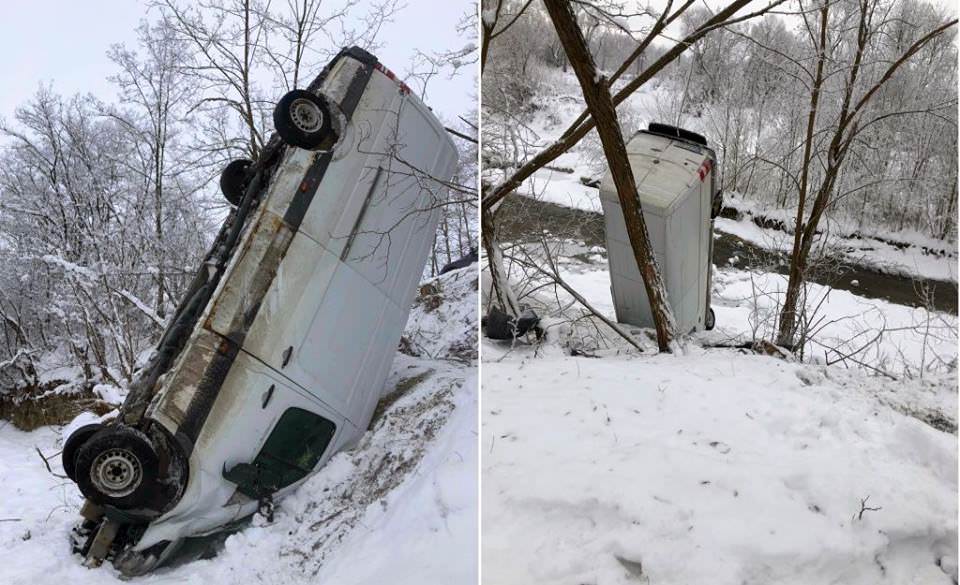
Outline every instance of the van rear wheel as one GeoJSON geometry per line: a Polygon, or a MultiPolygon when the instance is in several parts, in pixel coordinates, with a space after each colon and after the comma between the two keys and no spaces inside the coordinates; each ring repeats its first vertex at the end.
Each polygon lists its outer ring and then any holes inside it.
{"type": "Polygon", "coordinates": [[[326,99],[306,90],[298,89],[287,93],[277,104],[274,110],[274,123],[277,132],[286,143],[303,149],[314,150],[331,145],[336,139],[336,134],[333,128],[331,111],[326,99]]]}
{"type": "Polygon", "coordinates": [[[238,159],[229,163],[222,172],[220,178],[220,188],[222,193],[229,203],[235,206],[239,206],[242,200],[249,181],[249,172],[248,172],[253,162],[248,159],[238,159]]]}
{"type": "Polygon", "coordinates": [[[704,321],[704,326],[705,330],[709,331],[714,329],[716,322],[715,311],[711,308],[709,308],[704,321]]]}

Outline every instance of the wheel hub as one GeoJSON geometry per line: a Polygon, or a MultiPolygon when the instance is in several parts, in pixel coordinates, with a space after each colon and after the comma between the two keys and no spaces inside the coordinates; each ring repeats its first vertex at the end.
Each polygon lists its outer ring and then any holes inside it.
{"type": "Polygon", "coordinates": [[[302,98],[298,98],[293,101],[290,107],[291,119],[298,129],[310,133],[318,131],[323,123],[323,114],[318,106],[309,100],[302,98]]]}
{"type": "Polygon", "coordinates": [[[142,477],[142,469],[139,459],[131,452],[125,449],[116,449],[108,449],[96,457],[91,468],[91,478],[95,486],[104,493],[112,497],[121,497],[132,493],[140,484],[142,477]]]}

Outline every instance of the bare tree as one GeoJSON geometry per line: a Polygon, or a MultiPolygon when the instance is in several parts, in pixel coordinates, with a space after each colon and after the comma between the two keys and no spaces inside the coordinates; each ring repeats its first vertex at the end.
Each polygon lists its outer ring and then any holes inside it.
{"type": "Polygon", "coordinates": [[[596,125],[618,194],[631,244],[650,302],[660,351],[668,351],[676,335],[675,320],[667,298],[666,289],[659,266],[653,253],[640,204],[635,180],[606,78],[598,74],[585,39],[570,4],[562,0],[544,0],[571,65],[577,76],[589,111],[596,125]]]}
{"type": "Polygon", "coordinates": [[[777,344],[791,348],[795,343],[799,303],[811,249],[817,236],[819,224],[826,210],[836,198],[836,186],[852,146],[865,130],[880,120],[898,112],[869,114],[871,104],[885,84],[928,43],[945,33],[957,23],[957,18],[944,22],[923,34],[882,65],[870,62],[870,49],[874,37],[883,33],[878,26],[880,2],[876,0],[858,0],[850,12],[856,31],[852,51],[845,55],[837,51],[831,57],[827,54],[832,46],[829,37],[831,3],[823,2],[818,7],[819,22],[815,26],[808,22],[804,12],[804,21],[815,43],[816,67],[811,77],[809,110],[803,149],[804,153],[798,189],[799,193],[788,284],[780,318],[777,344]],[[828,73],[841,79],[839,111],[819,133],[816,126],[817,116],[821,108],[821,95],[826,77],[825,64],[829,60],[837,65],[837,69],[828,73]],[[825,152],[813,159],[815,143],[822,133],[826,143],[825,152]],[[812,190],[810,180],[815,164],[820,183],[812,190]],[[813,196],[809,214],[806,209],[808,196],[813,196]]]}

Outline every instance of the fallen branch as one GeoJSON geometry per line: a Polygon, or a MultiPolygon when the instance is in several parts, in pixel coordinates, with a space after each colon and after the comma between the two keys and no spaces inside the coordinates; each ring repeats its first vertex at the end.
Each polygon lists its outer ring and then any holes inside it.
{"type": "Polygon", "coordinates": [[[864,498],[862,498],[860,503],[861,507],[859,512],[856,516],[857,521],[862,521],[863,514],[868,511],[878,511],[882,510],[882,507],[868,507],[866,504],[870,497],[869,495],[864,498]]]}
{"type": "Polygon", "coordinates": [[[49,473],[55,477],[63,479],[71,479],[67,476],[53,472],[49,462],[48,458],[43,455],[39,447],[35,446],[35,449],[37,453],[42,460],[45,466],[49,473]]]}

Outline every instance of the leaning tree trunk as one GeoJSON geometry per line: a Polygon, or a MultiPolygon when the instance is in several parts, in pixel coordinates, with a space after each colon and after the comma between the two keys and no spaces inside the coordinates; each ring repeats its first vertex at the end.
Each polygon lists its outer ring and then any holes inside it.
{"type": "Polygon", "coordinates": [[[606,78],[599,76],[593,60],[569,2],[565,0],[543,0],[569,60],[578,78],[587,107],[595,123],[611,173],[615,183],[632,249],[642,276],[654,319],[660,351],[668,351],[676,334],[675,320],[667,299],[666,288],[657,262],[652,253],[648,234],[638,196],[636,184],[606,78]]]}

